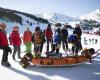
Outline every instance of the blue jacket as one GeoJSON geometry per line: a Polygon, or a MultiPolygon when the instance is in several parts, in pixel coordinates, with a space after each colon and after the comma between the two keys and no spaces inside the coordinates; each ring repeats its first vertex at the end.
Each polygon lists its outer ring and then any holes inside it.
{"type": "Polygon", "coordinates": [[[53,42],[56,44],[60,44],[61,40],[60,36],[59,35],[55,35],[54,38],[53,42]]]}

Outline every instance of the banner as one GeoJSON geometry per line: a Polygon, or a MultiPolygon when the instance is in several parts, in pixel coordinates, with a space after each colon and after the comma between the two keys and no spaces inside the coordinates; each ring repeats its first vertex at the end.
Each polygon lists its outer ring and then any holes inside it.
{"type": "Polygon", "coordinates": [[[100,48],[100,36],[98,35],[85,34],[83,34],[81,38],[83,38],[81,40],[83,48],[92,48],[96,49],[96,50],[100,48]]]}

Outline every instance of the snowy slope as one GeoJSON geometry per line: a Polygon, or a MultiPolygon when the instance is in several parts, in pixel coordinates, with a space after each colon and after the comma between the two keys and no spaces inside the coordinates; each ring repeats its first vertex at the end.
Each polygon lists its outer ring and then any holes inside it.
{"type": "Polygon", "coordinates": [[[12,29],[14,26],[18,26],[19,28],[20,33],[23,33],[25,31],[26,27],[30,27],[30,30],[33,32],[36,26],[40,26],[40,27],[42,30],[46,28],[47,24],[38,22],[26,16],[21,14],[15,13],[16,14],[22,17],[22,26],[21,24],[17,22],[13,22],[9,21],[9,22],[4,21],[1,19],[0,18],[0,22],[2,22],[6,24],[7,26],[7,32],[8,34],[11,33],[12,29]],[[30,24],[31,24],[31,25],[30,26],[30,24]]]}
{"type": "Polygon", "coordinates": [[[40,14],[36,15],[36,16],[46,19],[50,22],[55,22],[66,23],[75,21],[79,21],[79,19],[74,18],[67,16],[63,14],[57,13],[43,13],[45,14],[40,14]]]}
{"type": "MultiPolygon", "coordinates": [[[[34,31],[35,27],[40,26],[40,27],[42,30],[46,28],[47,24],[41,23],[34,20],[24,15],[16,13],[17,15],[21,16],[23,20],[22,23],[23,25],[22,26],[26,27],[30,27],[30,30],[33,31],[34,31]],[[27,22],[28,20],[28,24],[27,22]],[[31,22],[31,26],[30,24],[31,22]]],[[[23,32],[23,28],[19,28],[22,29],[19,31],[23,32]]]]}
{"type": "MultiPolygon", "coordinates": [[[[25,69],[20,66],[18,62],[13,61],[12,56],[13,55],[9,55],[9,62],[10,62],[12,66],[11,68],[7,68],[2,66],[1,65],[0,63],[0,80],[99,80],[100,78],[100,56],[99,56],[95,58],[93,63],[92,64],[87,62],[87,63],[80,64],[76,66],[64,67],[45,67],[47,68],[41,67],[37,67],[32,65],[28,67],[25,69]]],[[[96,50],[100,48],[99,46],[100,44],[100,36],[92,35],[83,34],[82,37],[82,44],[84,48],[90,48],[92,47],[96,49],[96,50]],[[95,39],[97,39],[97,42],[95,42],[95,39]]],[[[0,50],[0,62],[1,60],[2,54],[2,50],[0,50]]],[[[25,47],[23,46],[21,46],[22,51],[26,50],[25,49],[25,47]]],[[[44,46],[43,53],[45,52],[46,44],[44,46]]],[[[21,53],[21,57],[22,56],[26,53],[21,53]]],[[[60,53],[61,52],[63,52],[61,47],[60,53]]],[[[16,57],[17,61],[18,60],[17,58],[17,54],[16,57]]]]}
{"type": "Polygon", "coordinates": [[[43,29],[47,26],[48,22],[47,20],[41,18],[37,18],[37,17],[31,14],[26,13],[18,11],[8,9],[2,8],[0,6],[0,16],[1,14],[0,19],[0,23],[3,22],[7,25],[7,33],[10,33],[11,32],[13,27],[15,26],[19,26],[19,29],[21,33],[23,33],[26,27],[30,27],[31,30],[34,31],[34,29],[36,26],[40,26],[41,28],[42,29],[43,29]]]}
{"type": "Polygon", "coordinates": [[[90,20],[90,19],[100,22],[100,8],[96,10],[97,11],[91,12],[91,13],[80,17],[81,20],[85,19],[90,20]]]}
{"type": "Polygon", "coordinates": [[[30,24],[29,25],[30,22],[34,24],[38,22],[22,14],[16,13],[14,14],[17,14],[19,16],[21,16],[23,20],[22,24],[25,24],[23,25],[29,26],[30,24]],[[29,23],[25,22],[28,21],[29,21],[29,23]]]}

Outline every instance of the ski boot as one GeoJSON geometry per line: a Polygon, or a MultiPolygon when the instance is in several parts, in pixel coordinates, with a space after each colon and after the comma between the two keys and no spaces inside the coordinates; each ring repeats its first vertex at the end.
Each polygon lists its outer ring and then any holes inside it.
{"type": "Polygon", "coordinates": [[[2,62],[2,64],[1,62],[2,66],[7,67],[11,67],[10,63],[8,62],[2,62]]]}
{"type": "Polygon", "coordinates": [[[21,56],[18,55],[18,59],[22,59],[21,56]]]}

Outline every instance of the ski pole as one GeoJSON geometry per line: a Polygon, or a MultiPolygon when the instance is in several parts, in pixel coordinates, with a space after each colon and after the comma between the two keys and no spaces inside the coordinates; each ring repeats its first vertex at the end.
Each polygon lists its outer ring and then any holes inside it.
{"type": "MultiPolygon", "coordinates": [[[[95,56],[91,58],[94,58],[100,55],[100,53],[95,56]]],[[[99,49],[94,53],[98,53],[96,52],[100,51],[100,49],[99,49]]]]}

